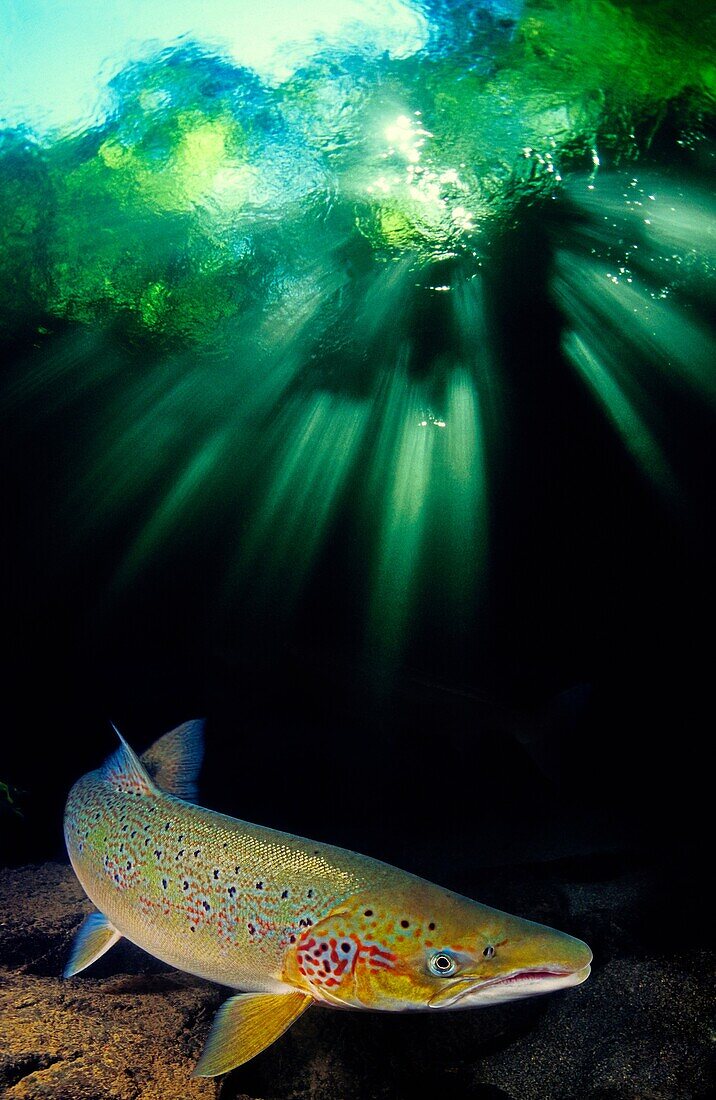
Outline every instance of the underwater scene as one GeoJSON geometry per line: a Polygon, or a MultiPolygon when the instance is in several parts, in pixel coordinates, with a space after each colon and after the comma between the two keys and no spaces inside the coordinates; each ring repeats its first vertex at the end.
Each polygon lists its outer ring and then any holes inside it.
{"type": "Polygon", "coordinates": [[[0,2],[0,582],[3,641],[0,776],[0,1095],[11,1100],[460,1100],[702,1100],[714,1094],[712,857],[713,601],[716,370],[714,350],[716,12],[702,0],[31,0],[0,2]]]}

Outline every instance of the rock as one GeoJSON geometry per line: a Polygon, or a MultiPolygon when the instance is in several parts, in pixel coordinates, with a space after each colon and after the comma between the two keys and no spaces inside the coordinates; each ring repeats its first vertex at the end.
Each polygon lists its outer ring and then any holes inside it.
{"type": "Polygon", "coordinates": [[[0,877],[0,1051],[0,1094],[13,1100],[205,1100],[216,1095],[218,1083],[190,1076],[214,1011],[222,997],[218,988],[163,966],[131,945],[120,944],[90,972],[65,981],[60,976],[75,930],[90,907],[70,868],[55,863],[1,872],[0,877]]]}
{"type": "Polygon", "coordinates": [[[595,949],[594,971],[587,985],[555,995],[481,1010],[400,1015],[311,1009],[275,1045],[219,1082],[190,1076],[224,990],[166,967],[123,941],[87,972],[67,981],[60,977],[74,931],[89,906],[69,867],[53,863],[0,872],[0,962],[0,1090],[11,1100],[188,1100],[218,1096],[225,1100],[409,1100],[423,1095],[480,1100],[695,1100],[712,1095],[714,1079],[708,1026],[713,956],[695,935],[668,936],[674,917],[652,907],[663,896],[652,869],[584,860],[489,872],[491,897],[475,883],[477,897],[525,913],[524,898],[530,897],[529,914],[583,936],[595,949]]]}

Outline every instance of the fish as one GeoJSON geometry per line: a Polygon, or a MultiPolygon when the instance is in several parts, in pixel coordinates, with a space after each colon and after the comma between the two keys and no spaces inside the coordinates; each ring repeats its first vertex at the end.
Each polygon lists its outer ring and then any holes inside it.
{"type": "Polygon", "coordinates": [[[119,746],[100,768],[83,775],[69,792],[64,815],[64,835],[71,865],[95,911],[85,918],[75,938],[63,976],[71,979],[100,958],[123,937],[170,966],[230,988],[235,993],[218,1009],[194,1074],[216,1077],[246,1062],[274,1043],[310,1006],[397,1012],[464,1009],[500,1003],[580,985],[591,974],[592,950],[578,938],[482,904],[369,856],[230,817],[198,805],[196,783],[203,755],[203,723],[195,719],[163,735],[140,758],[118,731],[119,746]]]}

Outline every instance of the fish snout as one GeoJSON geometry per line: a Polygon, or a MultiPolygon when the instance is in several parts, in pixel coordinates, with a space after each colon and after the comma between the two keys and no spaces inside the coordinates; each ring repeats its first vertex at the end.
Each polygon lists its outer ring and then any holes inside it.
{"type": "Polygon", "coordinates": [[[570,973],[575,975],[580,974],[584,971],[584,979],[589,976],[593,954],[586,942],[566,934],[559,933],[561,942],[554,961],[570,973]]]}

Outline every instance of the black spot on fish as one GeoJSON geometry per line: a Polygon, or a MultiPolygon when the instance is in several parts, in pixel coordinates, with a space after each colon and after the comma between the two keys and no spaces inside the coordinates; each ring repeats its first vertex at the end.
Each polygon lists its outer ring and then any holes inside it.
{"type": "Polygon", "coordinates": [[[281,898],[285,899],[289,897],[289,892],[288,890],[284,890],[281,895],[281,898]]]}
{"type": "Polygon", "coordinates": [[[183,890],[186,891],[188,890],[189,886],[189,884],[187,880],[184,880],[183,883],[183,890]]]}
{"type": "Polygon", "coordinates": [[[162,886],[165,890],[166,889],[168,884],[166,878],[163,878],[162,881],[162,886]]]}
{"type": "Polygon", "coordinates": [[[430,931],[434,931],[436,927],[435,923],[434,922],[430,922],[428,926],[428,927],[430,931]]]}
{"type": "Polygon", "coordinates": [[[166,826],[165,824],[164,828],[167,829],[171,828],[171,821],[167,821],[166,826]]]}
{"type": "Polygon", "coordinates": [[[240,872],[240,868],[239,866],[235,866],[235,874],[237,874],[237,876],[240,872]]]}
{"type": "Polygon", "coordinates": [[[160,859],[162,854],[162,850],[156,849],[155,848],[154,853],[157,859],[160,859]]]}
{"type": "Polygon", "coordinates": [[[121,853],[123,853],[124,849],[124,843],[120,844],[119,851],[121,853]]]}
{"type": "Polygon", "coordinates": [[[132,866],[131,860],[130,862],[128,859],[126,866],[127,866],[127,870],[130,870],[132,866]]]}
{"type": "Polygon", "coordinates": [[[307,897],[312,899],[313,895],[313,889],[309,889],[307,893],[307,897]]]}
{"type": "Polygon", "coordinates": [[[120,881],[120,877],[118,873],[115,873],[114,875],[114,879],[117,883],[118,882],[120,881]]]}
{"type": "Polygon", "coordinates": [[[178,842],[181,843],[184,837],[183,838],[183,834],[180,834],[177,839],[178,839],[178,842]]]}
{"type": "Polygon", "coordinates": [[[253,936],[254,935],[256,930],[255,929],[254,925],[252,923],[248,923],[248,929],[249,933],[253,936]]]}
{"type": "Polygon", "coordinates": [[[184,849],[180,849],[177,853],[175,857],[175,860],[179,860],[184,854],[184,849]]]}
{"type": "Polygon", "coordinates": [[[194,852],[194,857],[198,857],[200,854],[200,849],[196,849],[194,852]]]}
{"type": "Polygon", "coordinates": [[[233,898],[236,894],[236,887],[232,886],[228,888],[228,894],[233,898]]]}
{"type": "Polygon", "coordinates": [[[216,881],[219,877],[220,872],[219,869],[214,869],[213,872],[213,877],[216,881]]]}
{"type": "Polygon", "coordinates": [[[210,904],[208,901],[204,900],[202,903],[205,910],[206,912],[210,911],[210,904]]]}
{"type": "Polygon", "coordinates": [[[350,943],[346,942],[341,943],[341,949],[344,953],[348,953],[350,950],[350,943]]]}
{"type": "Polygon", "coordinates": [[[262,881],[258,881],[256,884],[256,889],[260,890],[263,889],[263,883],[262,881]]]}
{"type": "Polygon", "coordinates": [[[289,941],[292,945],[293,944],[296,942],[296,936],[292,934],[291,936],[290,934],[289,941]]]}
{"type": "Polygon", "coordinates": [[[403,919],[400,923],[401,923],[401,927],[405,929],[409,928],[409,923],[407,920],[403,919]]]}
{"type": "Polygon", "coordinates": [[[136,830],[134,830],[130,833],[130,837],[132,838],[136,837],[136,830]]]}

